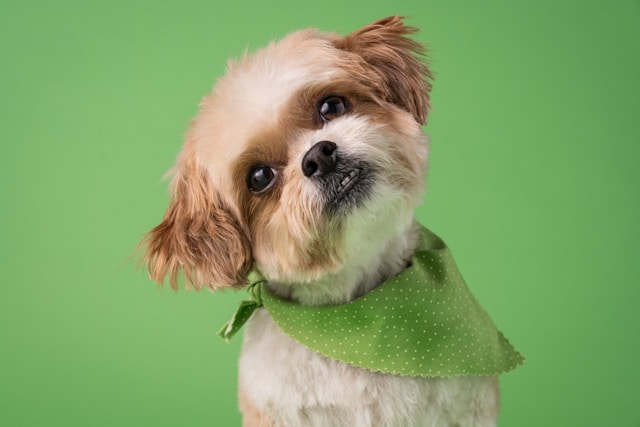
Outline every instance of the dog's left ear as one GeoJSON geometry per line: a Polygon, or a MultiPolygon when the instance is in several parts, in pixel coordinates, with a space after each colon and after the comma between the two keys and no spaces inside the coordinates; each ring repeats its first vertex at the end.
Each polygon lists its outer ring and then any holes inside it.
{"type": "Polygon", "coordinates": [[[225,287],[244,287],[252,264],[252,259],[250,243],[238,221],[230,210],[223,203],[220,196],[211,183],[205,171],[193,162],[180,158],[171,183],[172,194],[170,203],[161,223],[147,234],[141,245],[149,276],[161,284],[167,275],[171,288],[178,289],[178,273],[182,271],[188,284],[192,285],[197,289],[207,287],[213,290],[225,287]]]}
{"type": "Polygon", "coordinates": [[[346,36],[333,41],[334,45],[339,49],[358,54],[366,63],[372,73],[368,76],[362,76],[370,81],[364,82],[369,85],[375,85],[377,90],[385,101],[393,103],[411,113],[420,124],[425,124],[428,111],[430,107],[429,98],[433,76],[426,64],[416,56],[424,56],[426,50],[422,45],[406,36],[417,32],[416,28],[405,26],[400,16],[393,16],[379,20],[356,31],[346,36]]]}

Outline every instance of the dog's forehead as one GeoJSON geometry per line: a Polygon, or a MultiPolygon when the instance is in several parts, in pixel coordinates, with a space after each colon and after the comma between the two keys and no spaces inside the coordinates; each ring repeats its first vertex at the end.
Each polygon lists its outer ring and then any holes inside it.
{"type": "Polygon", "coordinates": [[[288,95],[294,93],[303,85],[330,80],[340,69],[336,66],[343,61],[343,52],[336,49],[325,34],[307,30],[294,33],[278,42],[274,42],[250,56],[246,56],[241,61],[230,61],[225,79],[226,87],[220,87],[221,93],[225,89],[235,95],[241,93],[253,102],[256,109],[268,112],[271,107],[276,107],[279,101],[286,99],[288,95]]]}

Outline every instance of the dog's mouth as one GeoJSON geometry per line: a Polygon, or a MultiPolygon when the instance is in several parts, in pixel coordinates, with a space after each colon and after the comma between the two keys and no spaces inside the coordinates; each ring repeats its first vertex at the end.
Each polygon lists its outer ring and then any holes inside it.
{"type": "Polygon", "coordinates": [[[328,193],[327,206],[332,214],[345,214],[362,203],[369,195],[373,184],[372,171],[365,162],[361,162],[339,171],[336,171],[335,175],[332,179],[332,184],[328,193]]]}
{"type": "Polygon", "coordinates": [[[361,178],[364,169],[359,167],[350,172],[340,183],[340,185],[336,191],[336,195],[338,198],[342,197],[348,193],[352,188],[357,185],[361,178]]]}

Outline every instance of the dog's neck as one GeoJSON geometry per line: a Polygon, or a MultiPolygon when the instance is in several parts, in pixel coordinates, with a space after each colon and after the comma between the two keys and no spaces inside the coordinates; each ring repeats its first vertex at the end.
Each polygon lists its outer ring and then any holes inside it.
{"type": "Polygon", "coordinates": [[[304,305],[326,305],[346,303],[363,295],[375,288],[387,280],[403,271],[408,265],[418,243],[417,225],[414,223],[401,234],[384,239],[375,251],[369,247],[363,249],[358,257],[349,260],[340,271],[328,274],[317,281],[301,284],[286,284],[274,282],[268,283],[269,288],[282,298],[298,302],[304,305]]]}

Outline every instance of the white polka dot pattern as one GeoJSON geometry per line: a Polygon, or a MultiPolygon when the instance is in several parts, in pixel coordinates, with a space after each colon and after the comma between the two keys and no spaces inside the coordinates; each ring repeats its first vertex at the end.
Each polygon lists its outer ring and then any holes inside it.
{"type": "Polygon", "coordinates": [[[450,253],[442,241],[428,230],[423,228],[421,246],[412,259],[412,265],[403,272],[362,297],[347,304],[334,306],[310,307],[279,299],[262,284],[262,302],[278,326],[294,340],[321,354],[365,369],[399,375],[433,377],[472,375],[495,375],[509,371],[523,363],[524,359],[497,329],[488,315],[472,296],[458,270],[450,253]]]}

